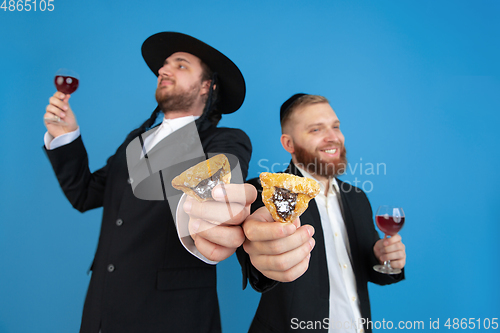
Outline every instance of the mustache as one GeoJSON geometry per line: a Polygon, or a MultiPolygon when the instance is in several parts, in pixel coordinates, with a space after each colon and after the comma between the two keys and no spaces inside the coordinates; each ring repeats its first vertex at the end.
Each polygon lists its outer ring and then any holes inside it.
{"type": "Polygon", "coordinates": [[[175,80],[171,78],[165,77],[164,77],[160,79],[160,86],[162,82],[167,81],[174,83],[175,83],[175,80]]]}

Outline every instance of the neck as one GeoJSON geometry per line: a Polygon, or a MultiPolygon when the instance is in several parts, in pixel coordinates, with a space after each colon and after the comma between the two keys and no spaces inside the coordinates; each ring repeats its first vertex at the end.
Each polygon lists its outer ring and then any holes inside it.
{"type": "Polygon", "coordinates": [[[179,111],[170,111],[165,114],[164,115],[164,119],[174,119],[189,116],[199,116],[200,114],[195,113],[191,112],[179,111]]]}
{"type": "Polygon", "coordinates": [[[325,195],[327,194],[329,187],[331,179],[330,177],[319,175],[315,173],[310,171],[303,163],[299,163],[296,159],[294,155],[292,155],[292,161],[296,166],[299,165],[319,182],[324,185],[325,191],[325,195]]]}
{"type": "Polygon", "coordinates": [[[201,116],[203,112],[203,108],[199,109],[193,110],[171,110],[166,112],[166,114],[164,111],[164,118],[167,119],[172,119],[184,117],[189,116],[201,116]]]}

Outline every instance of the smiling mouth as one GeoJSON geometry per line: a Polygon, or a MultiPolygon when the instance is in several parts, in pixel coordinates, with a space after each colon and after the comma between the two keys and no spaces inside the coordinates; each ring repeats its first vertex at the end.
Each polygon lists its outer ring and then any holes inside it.
{"type": "Polygon", "coordinates": [[[331,154],[335,154],[337,152],[337,148],[332,148],[334,149],[330,149],[322,150],[326,153],[331,154]]]}

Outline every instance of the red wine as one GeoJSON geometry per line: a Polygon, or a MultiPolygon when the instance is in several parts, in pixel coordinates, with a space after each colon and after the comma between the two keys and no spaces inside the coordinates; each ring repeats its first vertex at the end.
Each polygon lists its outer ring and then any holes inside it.
{"type": "Polygon", "coordinates": [[[377,225],[381,231],[382,231],[386,234],[392,236],[396,235],[402,227],[405,221],[405,217],[396,217],[385,215],[380,215],[376,216],[376,221],[377,225]]]}
{"type": "Polygon", "coordinates": [[[71,94],[75,91],[77,90],[79,83],[78,79],[75,78],[70,76],[56,76],[55,79],[55,83],[57,90],[65,94],[71,94]]]}

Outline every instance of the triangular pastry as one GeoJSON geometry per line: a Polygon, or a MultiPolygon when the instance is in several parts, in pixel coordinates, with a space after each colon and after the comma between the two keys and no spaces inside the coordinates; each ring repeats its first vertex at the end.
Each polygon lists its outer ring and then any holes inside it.
{"type": "Polygon", "coordinates": [[[172,181],[172,186],[177,189],[182,191],[201,202],[209,200],[213,200],[211,193],[212,189],[221,182],[228,184],[230,183],[231,175],[231,171],[228,159],[224,154],[219,154],[188,169],[176,177],[172,181]]]}
{"type": "Polygon", "coordinates": [[[285,173],[270,173],[264,172],[259,175],[263,187],[262,200],[265,205],[273,217],[275,221],[286,222],[291,222],[301,215],[308,208],[308,202],[316,196],[320,190],[319,184],[314,180],[309,178],[301,177],[285,173]]]}

